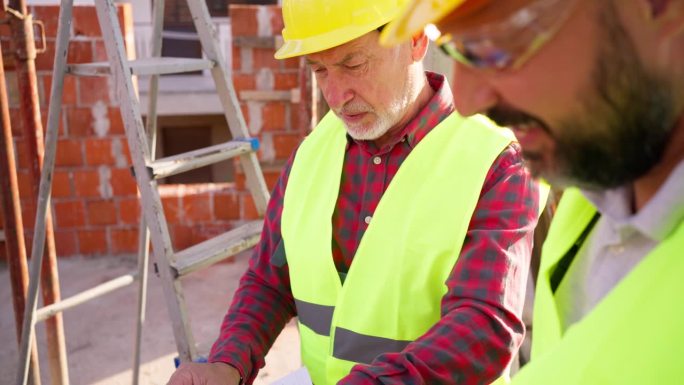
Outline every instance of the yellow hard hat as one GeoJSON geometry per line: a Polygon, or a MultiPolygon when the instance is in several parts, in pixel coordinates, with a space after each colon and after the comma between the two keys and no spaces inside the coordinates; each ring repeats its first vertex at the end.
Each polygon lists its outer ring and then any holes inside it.
{"type": "Polygon", "coordinates": [[[428,24],[433,23],[441,19],[452,11],[467,1],[465,0],[409,0],[398,16],[383,29],[380,39],[381,43],[387,45],[393,45],[411,38],[414,34],[421,30],[428,24]]]}
{"type": "Polygon", "coordinates": [[[282,9],[285,28],[282,32],[284,43],[277,51],[274,56],[278,59],[288,58],[321,51],[344,44],[386,24],[396,16],[405,0],[283,0],[282,9]]]}

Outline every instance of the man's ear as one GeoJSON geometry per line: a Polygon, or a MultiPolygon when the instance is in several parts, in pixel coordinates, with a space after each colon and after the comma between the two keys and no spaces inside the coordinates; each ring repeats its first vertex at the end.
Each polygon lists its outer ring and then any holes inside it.
{"type": "Polygon", "coordinates": [[[684,33],[684,1],[680,0],[644,0],[644,5],[647,9],[648,14],[647,15],[651,21],[657,23],[659,29],[658,34],[661,39],[669,39],[678,35],[684,33]]]}
{"type": "Polygon", "coordinates": [[[427,52],[429,41],[426,35],[423,31],[421,31],[414,35],[411,40],[411,49],[412,59],[416,62],[423,60],[427,52]]]}

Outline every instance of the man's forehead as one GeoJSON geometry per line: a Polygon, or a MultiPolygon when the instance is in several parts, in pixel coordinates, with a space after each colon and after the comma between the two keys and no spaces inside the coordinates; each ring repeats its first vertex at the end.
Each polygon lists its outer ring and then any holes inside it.
{"type": "Polygon", "coordinates": [[[379,48],[377,42],[377,36],[371,36],[365,35],[336,47],[334,47],[324,51],[312,53],[304,56],[308,64],[318,63],[323,61],[330,62],[342,62],[350,59],[356,56],[368,54],[373,49],[379,48]]]}

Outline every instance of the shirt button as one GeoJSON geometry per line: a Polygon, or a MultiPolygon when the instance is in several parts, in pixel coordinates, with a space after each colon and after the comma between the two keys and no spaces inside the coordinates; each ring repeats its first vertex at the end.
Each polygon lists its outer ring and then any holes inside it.
{"type": "Polygon", "coordinates": [[[378,156],[377,156],[373,158],[373,162],[375,165],[379,165],[382,161],[382,159],[378,156]]]}
{"type": "Polygon", "coordinates": [[[372,217],[370,216],[366,216],[364,219],[364,220],[366,224],[370,224],[372,217]]]}

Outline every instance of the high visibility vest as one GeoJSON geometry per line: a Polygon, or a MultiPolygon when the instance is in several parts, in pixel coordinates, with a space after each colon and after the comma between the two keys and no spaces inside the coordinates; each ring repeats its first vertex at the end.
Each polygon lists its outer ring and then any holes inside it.
{"type": "Polygon", "coordinates": [[[285,192],[281,228],[298,316],[302,359],[316,385],[332,385],[349,373],[354,364],[371,362],[377,355],[387,352],[398,352],[423,334],[440,319],[440,302],[447,290],[445,283],[456,262],[488,171],[495,160],[512,140],[509,132],[476,119],[464,119],[454,113],[432,130],[407,157],[385,192],[360,243],[343,285],[334,264],[331,247],[332,235],[332,217],[338,196],[347,140],[342,122],[332,114],[328,114],[297,150],[285,192]]]}
{"type": "Polygon", "coordinates": [[[548,384],[561,385],[639,385],[650,384],[665,385],[684,384],[684,222],[680,223],[670,236],[649,253],[589,314],[563,332],[555,299],[549,281],[561,257],[569,250],[597,211],[576,189],[568,189],[563,194],[543,248],[541,266],[537,284],[533,322],[532,361],[515,376],[512,383],[516,385],[548,384]]]}

